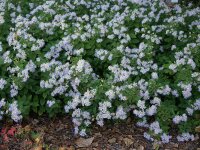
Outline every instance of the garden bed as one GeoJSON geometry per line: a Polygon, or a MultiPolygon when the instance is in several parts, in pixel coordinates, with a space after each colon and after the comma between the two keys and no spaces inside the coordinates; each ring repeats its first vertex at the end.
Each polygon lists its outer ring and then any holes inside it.
{"type": "MultiPolygon", "coordinates": [[[[130,118],[134,118],[133,129],[137,126],[143,132],[142,136],[152,142],[169,143],[176,140],[180,142],[195,141],[200,129],[200,8],[193,5],[183,6],[174,4],[170,8],[164,1],[156,0],[105,0],[101,1],[95,0],[19,0],[0,0],[0,6],[1,10],[0,15],[0,57],[0,119],[13,121],[19,123],[33,115],[39,117],[46,115],[50,118],[55,118],[59,116],[71,116],[74,134],[87,137],[96,126],[108,129],[106,125],[110,123],[126,121],[130,118]]],[[[14,127],[8,133],[13,135],[14,127]]]]}
{"type": "Polygon", "coordinates": [[[175,139],[168,144],[164,144],[157,142],[151,142],[147,140],[143,137],[143,133],[147,130],[143,128],[139,128],[134,125],[134,121],[130,118],[125,122],[118,123],[112,124],[108,124],[102,128],[95,126],[92,128],[88,136],[84,138],[74,135],[73,127],[70,118],[64,117],[54,119],[50,119],[46,117],[43,117],[39,119],[30,119],[23,123],[19,124],[12,125],[12,123],[8,123],[3,125],[3,130],[6,129],[9,131],[7,135],[8,135],[7,141],[4,142],[5,134],[1,134],[1,138],[0,149],[3,150],[66,150],[76,150],[74,149],[87,150],[89,149],[94,150],[108,149],[111,150],[129,150],[165,150],[196,150],[200,148],[199,135],[196,136],[194,142],[179,142],[175,139]],[[13,133],[8,130],[14,130],[13,135],[9,133],[13,133]]]}

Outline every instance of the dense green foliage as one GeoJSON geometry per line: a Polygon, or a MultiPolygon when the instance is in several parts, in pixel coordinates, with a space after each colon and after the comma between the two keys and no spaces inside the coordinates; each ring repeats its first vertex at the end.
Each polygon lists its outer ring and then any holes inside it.
{"type": "Polygon", "coordinates": [[[66,113],[72,117],[76,133],[84,136],[92,123],[97,122],[101,127],[106,120],[124,120],[129,116],[133,116],[138,120],[137,125],[149,128],[149,132],[143,135],[150,140],[157,139],[167,144],[171,138],[168,134],[171,128],[177,128],[180,134],[176,139],[183,141],[193,140],[194,136],[188,133],[193,132],[196,126],[200,125],[200,120],[196,117],[199,113],[200,107],[200,9],[193,6],[181,7],[177,5],[170,9],[164,2],[157,0],[86,0],[53,0],[49,1],[41,0],[10,0],[1,2],[2,12],[0,16],[0,98],[1,117],[10,117],[16,122],[33,114],[40,115],[47,114],[51,117],[66,113]]]}

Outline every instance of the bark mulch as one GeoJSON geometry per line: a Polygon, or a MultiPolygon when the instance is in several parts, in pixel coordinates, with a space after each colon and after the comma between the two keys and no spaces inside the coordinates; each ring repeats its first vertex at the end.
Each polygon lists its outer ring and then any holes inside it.
{"type": "Polygon", "coordinates": [[[73,150],[77,149],[84,150],[154,150],[152,149],[159,150],[200,150],[200,140],[197,134],[195,141],[191,142],[178,142],[175,140],[167,144],[159,144],[155,142],[150,142],[143,137],[143,133],[145,130],[134,125],[134,121],[132,119],[128,119],[128,121],[123,123],[117,123],[113,124],[109,123],[104,127],[94,126],[87,137],[83,138],[74,135],[73,130],[73,126],[71,121],[68,117],[64,117],[55,119],[49,119],[44,117],[40,119],[30,119],[25,122],[20,124],[4,123],[1,133],[0,140],[0,150],[73,150]]]}

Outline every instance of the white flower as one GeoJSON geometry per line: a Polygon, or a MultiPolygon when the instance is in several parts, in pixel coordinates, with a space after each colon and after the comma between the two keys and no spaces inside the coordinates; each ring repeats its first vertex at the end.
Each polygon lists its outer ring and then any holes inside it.
{"type": "Polygon", "coordinates": [[[103,49],[99,49],[95,50],[95,57],[99,58],[100,60],[104,60],[107,56],[108,55],[108,51],[103,49]]]}
{"type": "Polygon", "coordinates": [[[171,87],[170,89],[169,85],[165,85],[165,87],[163,87],[157,90],[158,93],[164,95],[169,95],[171,91],[171,87]]]}
{"type": "Polygon", "coordinates": [[[176,45],[172,45],[171,50],[172,50],[176,49],[176,45]]]}
{"type": "Polygon", "coordinates": [[[172,137],[173,136],[170,136],[165,133],[164,132],[161,136],[162,143],[169,143],[169,142],[172,137]]]}
{"type": "Polygon", "coordinates": [[[172,63],[169,67],[169,69],[170,69],[175,72],[176,72],[177,65],[173,64],[172,63]]]}
{"type": "Polygon", "coordinates": [[[191,141],[195,140],[194,139],[194,135],[187,133],[182,133],[182,134],[177,136],[177,140],[181,142],[192,140],[191,141]]]}
{"type": "Polygon", "coordinates": [[[76,71],[81,72],[83,72],[85,70],[84,74],[85,73],[86,74],[90,74],[92,71],[92,69],[89,63],[82,59],[77,62],[76,71]]]}
{"type": "Polygon", "coordinates": [[[141,0],[128,0],[133,3],[140,4],[141,2],[141,0]]]}
{"type": "Polygon", "coordinates": [[[146,118],[144,118],[143,121],[137,122],[137,126],[142,127],[149,127],[149,123],[148,125],[146,118]]]}
{"type": "Polygon", "coordinates": [[[187,120],[187,115],[185,114],[181,115],[178,115],[173,118],[173,122],[176,124],[179,124],[181,122],[186,122],[187,120]]]}
{"type": "Polygon", "coordinates": [[[4,61],[4,63],[11,63],[12,61],[13,60],[9,57],[10,55],[10,51],[6,51],[3,55],[2,57],[4,61]]]}
{"type": "Polygon", "coordinates": [[[177,90],[173,90],[172,92],[172,96],[173,95],[176,97],[180,96],[179,95],[177,90]]]}
{"type": "Polygon", "coordinates": [[[155,135],[156,134],[162,133],[162,129],[160,129],[160,126],[158,121],[154,121],[156,122],[151,123],[149,129],[153,131],[154,131],[155,135]]]}
{"type": "Polygon", "coordinates": [[[115,97],[115,92],[112,90],[108,90],[105,94],[109,99],[110,100],[114,99],[115,97]]]}
{"type": "Polygon", "coordinates": [[[137,117],[142,118],[145,116],[145,111],[143,110],[144,111],[134,110],[133,112],[137,117]]]}
{"type": "Polygon", "coordinates": [[[47,103],[48,107],[52,107],[55,103],[55,101],[53,100],[48,100],[47,103]]]}
{"type": "Polygon", "coordinates": [[[86,60],[79,60],[77,64],[76,70],[79,72],[82,72],[83,70],[84,65],[85,61],[86,60]]]}
{"type": "Polygon", "coordinates": [[[186,99],[192,96],[192,92],[191,94],[192,89],[192,85],[190,84],[186,85],[183,86],[184,90],[182,92],[183,95],[185,99],[186,99]]]}
{"type": "Polygon", "coordinates": [[[160,106],[161,100],[161,99],[157,97],[153,97],[155,98],[151,101],[151,104],[154,104],[160,106]]]}
{"type": "Polygon", "coordinates": [[[146,140],[154,141],[154,140],[151,136],[151,135],[145,132],[144,131],[143,137],[144,135],[144,138],[148,139],[146,140]]]}
{"type": "Polygon", "coordinates": [[[148,116],[153,116],[157,111],[157,107],[154,105],[153,105],[147,109],[146,108],[146,112],[148,116]]]}
{"type": "Polygon", "coordinates": [[[87,130],[83,129],[79,132],[80,136],[86,136],[86,131],[87,130]]]}
{"type": "Polygon", "coordinates": [[[187,109],[186,107],[186,110],[188,114],[188,115],[192,116],[194,111],[193,109],[188,107],[187,109]]]}
{"type": "Polygon", "coordinates": [[[65,105],[64,108],[66,113],[69,113],[70,107],[71,106],[65,105]]]}
{"type": "Polygon", "coordinates": [[[154,72],[151,74],[152,78],[153,79],[158,79],[158,74],[155,72],[154,72]]]}
{"type": "Polygon", "coordinates": [[[18,86],[14,83],[11,85],[10,96],[13,97],[17,96],[18,92],[18,86]]]}
{"type": "Polygon", "coordinates": [[[4,106],[5,106],[6,102],[5,103],[5,99],[1,99],[0,104],[0,108],[4,106]]]}
{"type": "Polygon", "coordinates": [[[124,110],[122,106],[120,106],[117,108],[116,115],[116,119],[122,119],[123,120],[127,118],[126,112],[124,110]]]}
{"type": "Polygon", "coordinates": [[[2,42],[0,42],[0,53],[3,49],[2,46],[2,42]]]}
{"type": "Polygon", "coordinates": [[[108,35],[109,40],[110,39],[114,39],[114,34],[110,35],[108,35]]]}
{"type": "Polygon", "coordinates": [[[100,39],[97,39],[96,42],[98,43],[100,43],[104,40],[100,39]]]}
{"type": "Polygon", "coordinates": [[[11,118],[16,122],[20,121],[22,118],[21,112],[18,108],[18,106],[17,101],[14,101],[13,103],[9,105],[9,109],[8,109],[11,113],[11,118]]]}
{"type": "Polygon", "coordinates": [[[4,89],[4,88],[7,83],[7,81],[1,78],[0,81],[0,90],[4,89]]]}
{"type": "Polygon", "coordinates": [[[140,100],[137,102],[137,106],[141,109],[145,109],[146,108],[145,103],[145,101],[140,100]]]}
{"type": "Polygon", "coordinates": [[[58,94],[58,95],[62,95],[67,89],[67,87],[65,86],[58,86],[60,87],[56,87],[51,94],[51,96],[54,96],[58,94]]]}
{"type": "Polygon", "coordinates": [[[0,25],[4,23],[5,22],[4,18],[0,13],[0,25]]]}
{"type": "Polygon", "coordinates": [[[197,99],[195,103],[194,104],[193,108],[196,110],[200,110],[200,99],[197,99]]]}
{"type": "Polygon", "coordinates": [[[81,99],[82,106],[90,106],[91,105],[91,101],[90,101],[93,97],[94,99],[95,93],[96,95],[96,90],[87,90],[84,94],[84,95],[81,99]]]}

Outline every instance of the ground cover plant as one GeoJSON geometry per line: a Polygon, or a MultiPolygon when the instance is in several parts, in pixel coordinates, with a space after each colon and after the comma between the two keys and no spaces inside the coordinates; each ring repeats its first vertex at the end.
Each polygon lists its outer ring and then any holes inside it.
{"type": "Polygon", "coordinates": [[[177,141],[184,141],[194,140],[194,128],[200,125],[200,22],[200,9],[190,5],[183,7],[176,5],[170,9],[163,1],[157,0],[55,0],[48,1],[36,0],[11,0],[5,1],[1,0],[0,9],[0,98],[1,118],[10,118],[17,123],[31,114],[43,115],[48,114],[50,118],[62,114],[71,115],[75,134],[86,135],[91,125],[95,123],[102,126],[109,120],[115,121],[124,120],[129,116],[134,116],[137,120],[136,125],[150,129],[143,135],[150,140],[159,140],[167,144],[172,137],[168,132],[173,128],[178,129],[177,141]]]}

